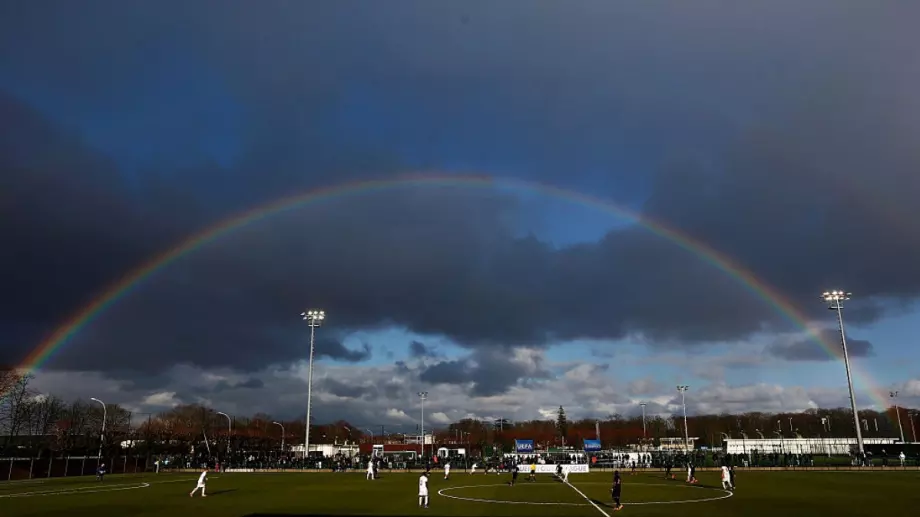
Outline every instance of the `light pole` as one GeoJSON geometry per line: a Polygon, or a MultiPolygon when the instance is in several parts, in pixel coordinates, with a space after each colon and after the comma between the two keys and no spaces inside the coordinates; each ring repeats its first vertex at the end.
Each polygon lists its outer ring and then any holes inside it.
{"type": "Polygon", "coordinates": [[[97,402],[101,404],[103,409],[103,417],[101,429],[99,450],[97,456],[97,470],[101,461],[101,457],[104,441],[104,436],[106,427],[107,415],[107,407],[105,403],[100,400],[96,398],[91,398],[90,400],[97,402]]]}
{"type": "Polygon", "coordinates": [[[227,414],[223,412],[217,412],[217,414],[221,415],[227,418],[228,424],[228,437],[227,452],[229,457],[231,453],[231,444],[232,426],[232,422],[231,417],[227,414]]]}
{"type": "Polygon", "coordinates": [[[643,438],[647,440],[646,419],[646,409],[647,403],[640,403],[640,405],[642,409],[642,414],[643,434],[643,438]]]}
{"type": "MultiPolygon", "coordinates": [[[[421,454],[422,458],[425,458],[425,442],[424,419],[424,404],[429,392],[419,392],[418,395],[420,399],[421,405],[421,444],[421,454]]],[[[427,459],[426,462],[427,465],[427,459]]]]}
{"type": "Polygon", "coordinates": [[[690,387],[686,385],[678,385],[677,388],[681,395],[683,411],[685,442],[685,451],[689,453],[689,434],[687,424],[687,416],[685,398],[685,393],[690,387]]]}
{"type": "Polygon", "coordinates": [[[859,418],[853,385],[846,341],[845,331],[842,316],[842,302],[851,299],[852,293],[837,290],[822,293],[822,299],[829,304],[829,309],[836,311],[838,319],[839,330],[841,335],[841,343],[844,359],[852,411],[853,411],[858,450],[861,456],[864,452],[864,444],[861,430],[859,424],[859,418]]]}
{"type": "Polygon", "coordinates": [[[897,403],[897,398],[899,394],[899,391],[890,391],[890,398],[892,398],[896,412],[897,419],[899,427],[901,442],[904,443],[904,433],[899,413],[899,407],[897,403]]]}
{"type": "Polygon", "coordinates": [[[321,326],[325,318],[325,312],[322,310],[311,309],[301,313],[303,320],[308,322],[310,329],[310,343],[308,375],[308,394],[306,422],[304,454],[304,459],[305,465],[308,458],[309,450],[312,397],[312,382],[315,344],[315,329],[321,326]]]}
{"type": "Polygon", "coordinates": [[[784,454],[785,453],[784,444],[784,437],[781,431],[774,431],[774,435],[775,433],[780,439],[780,452],[784,454]]]}
{"type": "Polygon", "coordinates": [[[281,429],[281,447],[282,455],[284,452],[285,429],[282,423],[280,423],[275,421],[271,424],[278,425],[281,429]]]}
{"type": "Polygon", "coordinates": [[[369,432],[371,440],[370,440],[372,444],[376,442],[374,432],[369,428],[365,428],[365,430],[369,432]]]}
{"type": "Polygon", "coordinates": [[[730,438],[729,434],[725,433],[726,432],[721,432],[720,434],[722,438],[723,452],[727,453],[727,447],[725,443],[725,440],[730,438]]]}
{"type": "Polygon", "coordinates": [[[913,439],[914,442],[917,442],[917,437],[914,425],[914,418],[919,414],[916,412],[911,411],[913,412],[909,412],[909,417],[913,439]]]}

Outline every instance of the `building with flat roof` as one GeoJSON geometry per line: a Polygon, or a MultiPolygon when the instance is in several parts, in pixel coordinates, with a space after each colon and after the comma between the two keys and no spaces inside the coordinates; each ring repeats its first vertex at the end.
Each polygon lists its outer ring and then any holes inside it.
{"type": "MultiPolygon", "coordinates": [[[[776,453],[784,454],[788,453],[795,454],[848,455],[857,445],[857,440],[853,438],[770,438],[744,439],[731,438],[724,440],[724,452],[731,454],[748,454],[756,452],[769,454],[776,453]]],[[[901,443],[899,439],[891,438],[864,438],[865,445],[892,445],[901,443]]]]}

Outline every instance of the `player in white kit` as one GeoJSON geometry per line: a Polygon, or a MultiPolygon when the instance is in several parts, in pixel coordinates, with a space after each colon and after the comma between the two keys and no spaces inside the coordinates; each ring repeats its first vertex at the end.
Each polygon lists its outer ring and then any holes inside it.
{"type": "Polygon", "coordinates": [[[190,493],[190,497],[193,497],[200,488],[202,497],[207,497],[206,492],[206,483],[208,470],[206,467],[202,472],[198,480],[196,488],[190,493]]]}
{"type": "Polygon", "coordinates": [[[470,470],[470,474],[475,474],[476,469],[478,465],[477,463],[473,463],[470,470]]]}
{"type": "Polygon", "coordinates": [[[419,484],[419,508],[428,508],[428,473],[426,472],[420,476],[418,484],[419,484]]]}
{"type": "Polygon", "coordinates": [[[731,477],[729,469],[727,466],[721,466],[721,480],[723,489],[729,490],[733,490],[731,482],[731,477]]]}
{"type": "Polygon", "coordinates": [[[444,466],[444,480],[448,480],[449,479],[450,471],[450,464],[448,461],[444,466]]]}
{"type": "Polygon", "coordinates": [[[371,480],[375,479],[374,472],[374,462],[372,458],[368,463],[367,468],[366,478],[367,480],[371,480]]]}

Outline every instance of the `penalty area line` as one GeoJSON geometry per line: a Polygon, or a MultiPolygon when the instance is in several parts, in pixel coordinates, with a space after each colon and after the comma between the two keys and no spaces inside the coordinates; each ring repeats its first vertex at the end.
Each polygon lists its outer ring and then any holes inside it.
{"type": "Polygon", "coordinates": [[[586,496],[583,492],[566,480],[565,483],[583,498],[592,506],[596,509],[603,515],[606,517],[610,517],[611,516],[592,500],[586,496]]]}

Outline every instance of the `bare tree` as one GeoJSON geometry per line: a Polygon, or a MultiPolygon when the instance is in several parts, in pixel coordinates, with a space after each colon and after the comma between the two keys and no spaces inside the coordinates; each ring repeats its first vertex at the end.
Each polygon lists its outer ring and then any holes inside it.
{"type": "Polygon", "coordinates": [[[33,377],[29,374],[23,375],[10,370],[4,375],[2,397],[0,401],[0,429],[6,437],[5,443],[8,447],[13,439],[28,430],[29,412],[30,408],[28,404],[31,393],[28,386],[33,377]]]}

